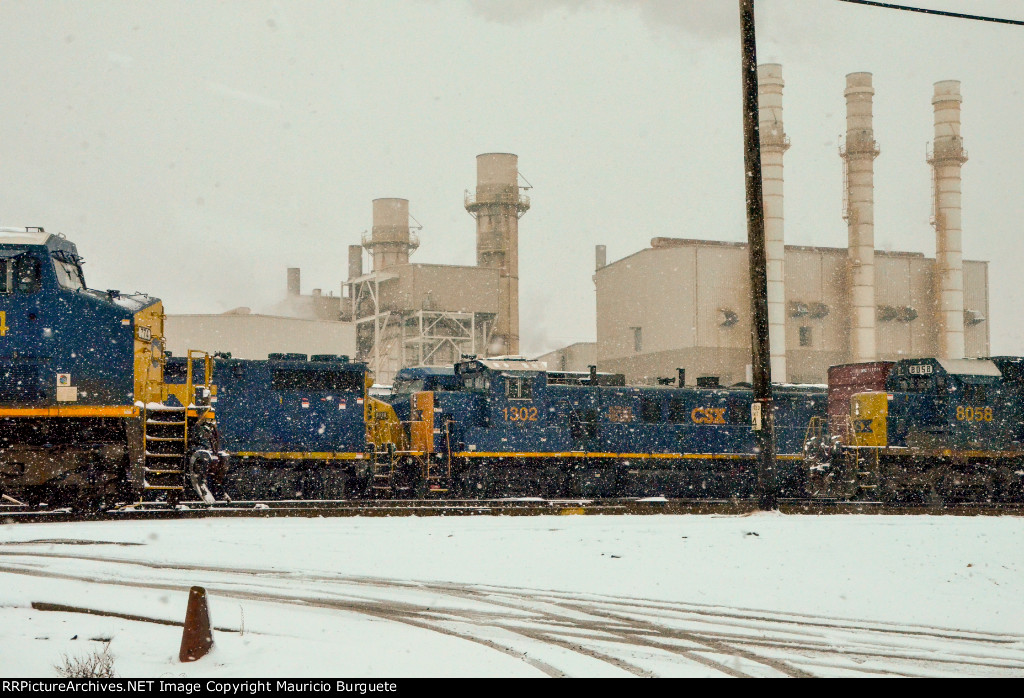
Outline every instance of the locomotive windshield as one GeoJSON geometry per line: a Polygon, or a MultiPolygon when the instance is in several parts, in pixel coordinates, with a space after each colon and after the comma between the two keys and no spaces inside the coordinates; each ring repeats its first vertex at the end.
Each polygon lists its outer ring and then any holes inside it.
{"type": "Polygon", "coordinates": [[[80,261],[77,257],[61,252],[57,252],[52,255],[55,270],[59,285],[63,288],[71,290],[76,290],[85,288],[85,284],[84,279],[80,265],[80,261]]]}

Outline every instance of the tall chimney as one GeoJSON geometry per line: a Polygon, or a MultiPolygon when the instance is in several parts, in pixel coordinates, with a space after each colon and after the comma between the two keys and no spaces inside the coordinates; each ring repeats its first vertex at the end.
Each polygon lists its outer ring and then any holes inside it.
{"type": "Polygon", "coordinates": [[[934,109],[935,137],[928,163],[933,167],[934,206],[933,221],[936,233],[935,290],[939,342],[938,355],[944,358],[961,358],[965,357],[961,203],[961,169],[967,158],[961,135],[961,98],[959,81],[948,80],[935,83],[933,101],[934,109]]]}
{"type": "Polygon", "coordinates": [[[845,143],[840,149],[840,155],[844,159],[846,204],[844,215],[848,225],[849,250],[850,356],[853,362],[875,361],[876,357],[875,322],[876,313],[875,300],[873,209],[873,162],[880,152],[873,135],[872,114],[873,87],[871,73],[851,73],[846,76],[847,129],[845,143]]]}
{"type": "Polygon", "coordinates": [[[607,254],[605,245],[595,245],[595,271],[603,268],[607,263],[607,254]]]}
{"type": "Polygon", "coordinates": [[[348,245],[348,278],[350,281],[362,276],[362,245],[348,245]]]}
{"type": "Polygon", "coordinates": [[[300,295],[300,268],[287,268],[287,295],[291,297],[300,295]]]}
{"type": "Polygon", "coordinates": [[[407,199],[393,198],[373,199],[373,225],[369,238],[364,234],[363,247],[367,248],[373,258],[373,271],[379,271],[395,265],[408,263],[410,252],[418,245],[410,236],[409,215],[409,203],[407,199]]]}
{"type": "Polygon", "coordinates": [[[782,93],[784,85],[781,64],[763,64],[758,66],[758,100],[763,190],[763,203],[767,272],[767,298],[771,363],[771,374],[774,381],[783,382],[787,381],[786,341],[785,272],[784,268],[785,246],[784,238],[783,155],[790,145],[783,129],[782,93]]]}
{"type": "Polygon", "coordinates": [[[499,309],[494,325],[491,344],[487,348],[487,355],[519,354],[518,269],[518,220],[530,207],[529,199],[519,194],[517,155],[502,153],[489,153],[477,155],[477,183],[475,196],[466,195],[465,208],[477,221],[477,266],[499,269],[499,309]]]}

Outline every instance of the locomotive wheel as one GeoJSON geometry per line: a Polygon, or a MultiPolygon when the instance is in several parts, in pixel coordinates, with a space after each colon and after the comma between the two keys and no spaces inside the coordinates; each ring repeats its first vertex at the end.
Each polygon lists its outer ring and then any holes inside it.
{"type": "Polygon", "coordinates": [[[197,451],[190,456],[188,465],[186,469],[186,477],[194,492],[206,503],[212,503],[216,501],[210,490],[207,480],[212,460],[212,456],[209,451],[197,451]]]}

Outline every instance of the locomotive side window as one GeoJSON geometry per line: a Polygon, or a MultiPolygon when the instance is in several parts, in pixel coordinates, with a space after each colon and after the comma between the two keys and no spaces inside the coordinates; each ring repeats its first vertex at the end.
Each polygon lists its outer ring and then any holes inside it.
{"type": "Polygon", "coordinates": [[[25,254],[14,258],[0,259],[0,294],[10,294],[15,293],[28,294],[35,293],[41,287],[40,276],[40,266],[38,260],[25,254]]]}
{"type": "Polygon", "coordinates": [[[297,390],[314,391],[348,391],[361,392],[363,388],[363,380],[361,374],[353,372],[317,371],[297,369],[275,369],[272,376],[272,389],[276,391],[293,391],[297,390]]]}
{"type": "Polygon", "coordinates": [[[662,421],[661,401],[656,399],[642,396],[640,400],[640,409],[642,421],[649,423],[657,423],[662,421]]]}
{"type": "Polygon", "coordinates": [[[77,259],[73,257],[60,253],[53,254],[53,262],[59,285],[64,288],[72,290],[83,289],[85,286],[83,275],[77,259]]]}
{"type": "Polygon", "coordinates": [[[521,377],[506,377],[506,396],[511,399],[532,399],[532,384],[529,378],[521,377]]]}
{"type": "Polygon", "coordinates": [[[14,267],[13,260],[9,259],[0,259],[0,294],[9,294],[13,292],[14,284],[14,267]]]}
{"type": "Polygon", "coordinates": [[[32,257],[26,255],[19,258],[15,261],[15,279],[17,291],[23,294],[31,294],[37,292],[41,286],[41,282],[40,265],[38,260],[32,257]]]}

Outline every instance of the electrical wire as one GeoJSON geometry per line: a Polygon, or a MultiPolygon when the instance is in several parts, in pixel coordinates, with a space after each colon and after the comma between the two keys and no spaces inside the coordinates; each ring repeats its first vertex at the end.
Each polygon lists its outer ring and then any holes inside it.
{"type": "Polygon", "coordinates": [[[1006,24],[1024,26],[1024,20],[1015,20],[1011,19],[968,14],[923,8],[900,5],[872,0],[837,0],[840,2],[891,9],[915,12],[961,19],[966,19],[1006,24]]]}

